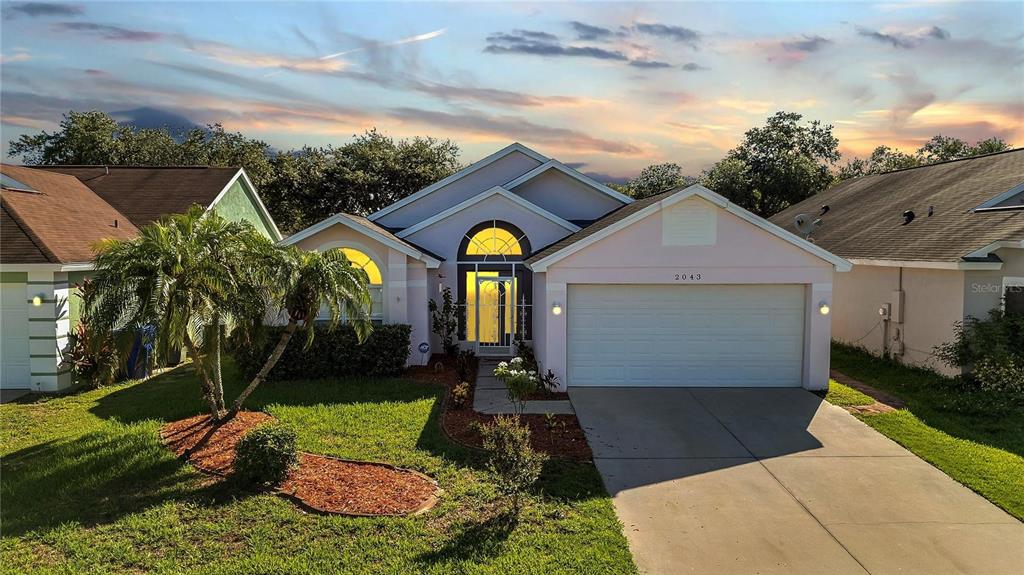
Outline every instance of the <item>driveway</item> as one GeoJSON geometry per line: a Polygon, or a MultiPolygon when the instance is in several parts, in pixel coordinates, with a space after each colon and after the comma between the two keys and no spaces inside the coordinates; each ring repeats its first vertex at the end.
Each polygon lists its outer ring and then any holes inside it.
{"type": "Polygon", "coordinates": [[[838,408],[801,389],[647,388],[570,388],[570,396],[639,567],[645,573],[928,574],[1019,574],[1024,572],[1024,524],[838,408]]]}

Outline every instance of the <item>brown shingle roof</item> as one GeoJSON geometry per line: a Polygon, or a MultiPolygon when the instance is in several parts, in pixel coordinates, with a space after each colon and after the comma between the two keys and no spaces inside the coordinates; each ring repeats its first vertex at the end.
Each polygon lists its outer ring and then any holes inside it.
{"type": "Polygon", "coordinates": [[[191,166],[173,167],[95,166],[40,166],[36,169],[74,176],[132,221],[137,226],[143,226],[171,213],[184,213],[193,203],[207,208],[238,172],[239,168],[191,166]]]}
{"type": "Polygon", "coordinates": [[[527,259],[525,263],[530,264],[545,258],[617,222],[622,220],[639,211],[683,189],[678,188],[624,205],[594,222],[588,226],[553,243],[537,251],[527,259]]]}
{"type": "Polygon", "coordinates": [[[816,219],[822,204],[831,208],[822,218],[824,224],[812,233],[811,238],[816,244],[844,258],[919,261],[956,261],[974,251],[999,240],[1024,240],[1024,209],[973,213],[978,205],[1024,182],[1024,149],[852,179],[841,183],[769,218],[774,223],[790,231],[794,230],[793,222],[796,215],[805,213],[816,219]],[[916,217],[909,225],[903,225],[902,212],[912,210],[916,217]],[[934,206],[934,215],[928,216],[929,206],[934,206]]]}
{"type": "Polygon", "coordinates": [[[74,263],[91,261],[94,255],[92,245],[105,238],[126,239],[136,236],[139,230],[121,213],[76,179],[70,176],[19,166],[0,165],[0,171],[36,191],[16,191],[5,189],[0,193],[4,212],[0,261],[7,263],[74,263]]]}
{"type": "Polygon", "coordinates": [[[357,215],[344,213],[343,215],[358,224],[376,232],[384,235],[398,242],[406,245],[413,249],[421,252],[439,261],[444,261],[446,259],[405,239],[398,237],[390,230],[379,225],[365,217],[357,215]]]}

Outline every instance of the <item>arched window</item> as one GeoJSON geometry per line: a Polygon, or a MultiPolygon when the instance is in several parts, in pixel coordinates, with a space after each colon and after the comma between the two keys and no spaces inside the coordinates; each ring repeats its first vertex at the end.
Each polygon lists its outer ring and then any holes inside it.
{"type": "Polygon", "coordinates": [[[464,237],[460,246],[460,260],[507,261],[518,261],[523,259],[530,251],[529,243],[524,233],[518,228],[508,223],[497,220],[492,220],[473,227],[464,237]]]}
{"type": "MultiPolygon", "coordinates": [[[[384,317],[383,278],[379,265],[367,254],[357,248],[347,247],[339,247],[353,267],[363,270],[367,274],[369,282],[368,289],[371,299],[370,319],[375,322],[382,322],[384,317]]],[[[326,307],[322,307],[318,318],[324,320],[328,318],[326,307]]],[[[331,248],[319,248],[322,250],[331,248]]]]}

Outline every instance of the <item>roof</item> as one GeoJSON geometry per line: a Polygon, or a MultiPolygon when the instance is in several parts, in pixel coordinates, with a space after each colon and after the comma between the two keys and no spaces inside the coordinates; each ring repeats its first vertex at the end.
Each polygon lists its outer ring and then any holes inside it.
{"type": "Polygon", "coordinates": [[[0,260],[4,263],[74,263],[91,261],[94,255],[92,247],[95,243],[105,238],[126,239],[137,236],[138,230],[127,217],[105,201],[74,177],[20,166],[0,165],[0,172],[30,187],[33,191],[17,191],[7,188],[0,192],[3,210],[0,234],[0,260]]]}
{"type": "Polygon", "coordinates": [[[993,211],[973,211],[979,206],[1024,182],[1024,148],[1004,152],[857,178],[842,182],[769,218],[773,223],[792,231],[794,218],[802,212],[817,219],[821,206],[828,205],[829,211],[821,217],[823,224],[811,234],[812,242],[844,258],[882,260],[946,262],[959,262],[965,256],[983,247],[1000,241],[1024,240],[1024,209],[993,211]],[[914,211],[915,220],[904,226],[902,212],[914,211]],[[930,207],[934,215],[928,216],[930,207]]]}
{"type": "Polygon", "coordinates": [[[667,207],[692,196],[697,196],[787,242],[832,264],[837,271],[848,271],[851,267],[850,263],[820,247],[808,242],[760,217],[753,214],[703,186],[696,184],[683,188],[679,188],[636,201],[612,212],[585,228],[558,241],[534,253],[525,262],[533,271],[545,271],[547,266],[612,233],[667,207]]]}
{"type": "Polygon", "coordinates": [[[193,166],[166,167],[118,166],[39,166],[33,168],[74,176],[107,202],[130,219],[138,227],[152,222],[169,213],[184,213],[193,203],[208,208],[239,172],[240,168],[193,166]]]}
{"type": "Polygon", "coordinates": [[[334,225],[343,225],[364,234],[415,259],[423,261],[431,268],[436,268],[445,259],[407,240],[398,237],[392,231],[377,224],[362,216],[344,213],[337,213],[284,239],[280,243],[284,245],[290,245],[312,236],[334,225]]]}

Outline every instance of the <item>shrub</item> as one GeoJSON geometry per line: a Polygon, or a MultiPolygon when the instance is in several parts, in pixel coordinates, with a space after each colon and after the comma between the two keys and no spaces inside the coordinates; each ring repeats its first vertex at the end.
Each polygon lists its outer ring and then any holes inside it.
{"type": "Polygon", "coordinates": [[[515,346],[515,355],[523,360],[525,368],[529,371],[539,371],[539,367],[533,347],[523,339],[522,334],[520,333],[516,335],[515,346]]]}
{"type": "Polygon", "coordinates": [[[1024,392],[1024,314],[1006,313],[998,309],[992,309],[985,321],[972,317],[956,324],[953,341],[935,347],[936,356],[948,366],[972,371],[965,376],[965,380],[981,390],[1021,396],[1024,392]]]}
{"type": "Polygon", "coordinates": [[[454,304],[450,288],[444,287],[442,294],[442,303],[440,307],[432,298],[428,305],[432,321],[432,331],[441,338],[443,354],[450,357],[455,355],[458,351],[458,344],[455,339],[459,323],[459,306],[454,304]]]}
{"type": "Polygon", "coordinates": [[[272,423],[262,425],[246,433],[236,446],[234,472],[237,478],[247,483],[258,485],[277,485],[286,478],[292,466],[297,463],[296,434],[293,429],[283,423],[272,423]]]}
{"type": "Polygon", "coordinates": [[[1024,396],[1024,360],[1009,356],[999,358],[993,357],[986,357],[979,360],[975,366],[973,376],[984,391],[1024,396]]]}
{"type": "MultiPolygon", "coordinates": [[[[316,379],[355,376],[392,376],[400,374],[405,368],[410,349],[411,326],[402,324],[377,325],[367,340],[359,345],[352,326],[341,324],[332,329],[319,325],[314,326],[317,335],[308,349],[303,346],[304,335],[296,335],[297,340],[287,347],[282,357],[271,371],[268,378],[273,380],[316,379]]],[[[261,368],[279,338],[282,327],[270,327],[265,330],[264,337],[246,343],[236,339],[231,344],[231,352],[248,380],[261,368]]]]}
{"type": "Polygon", "coordinates": [[[522,498],[538,479],[544,463],[547,458],[544,454],[534,451],[530,445],[530,431],[526,426],[521,424],[518,416],[498,416],[493,422],[481,427],[483,446],[489,453],[488,469],[495,479],[499,493],[510,498],[513,510],[518,514],[522,506],[522,498]]]}
{"type": "Polygon", "coordinates": [[[470,385],[466,382],[462,382],[454,387],[452,391],[452,401],[455,408],[464,408],[469,396],[470,385]]]}
{"type": "Polygon", "coordinates": [[[508,398],[513,404],[517,414],[521,414],[527,397],[538,389],[538,379],[536,371],[527,370],[524,361],[519,357],[515,357],[509,362],[500,362],[494,371],[494,375],[506,384],[508,398]]]}
{"type": "Polygon", "coordinates": [[[466,350],[460,351],[456,357],[456,369],[457,375],[460,381],[467,381],[472,378],[476,360],[475,351],[466,349],[466,350]]]}

